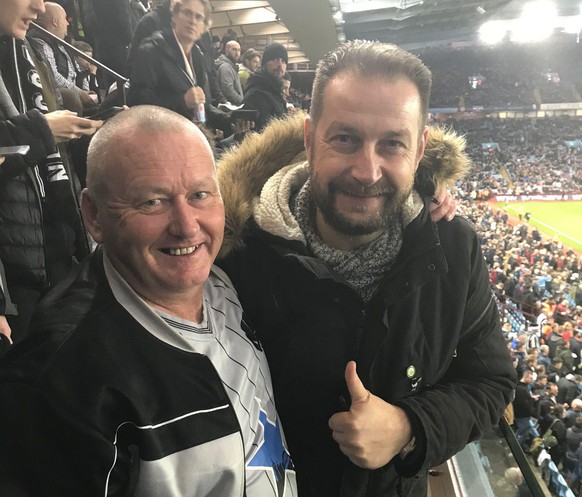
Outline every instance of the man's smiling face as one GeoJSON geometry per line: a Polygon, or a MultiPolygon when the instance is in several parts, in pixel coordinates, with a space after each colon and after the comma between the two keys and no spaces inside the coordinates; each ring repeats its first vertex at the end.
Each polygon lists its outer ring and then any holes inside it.
{"type": "Polygon", "coordinates": [[[104,171],[107,175],[105,199],[91,201],[94,206],[90,232],[97,242],[102,243],[115,268],[138,294],[148,302],[162,306],[167,302],[201,295],[202,288],[222,242],[224,227],[224,207],[219,190],[211,151],[201,134],[184,131],[163,134],[150,131],[130,132],[128,137],[117,141],[109,152],[109,156],[117,158],[117,164],[108,164],[104,171]]]}

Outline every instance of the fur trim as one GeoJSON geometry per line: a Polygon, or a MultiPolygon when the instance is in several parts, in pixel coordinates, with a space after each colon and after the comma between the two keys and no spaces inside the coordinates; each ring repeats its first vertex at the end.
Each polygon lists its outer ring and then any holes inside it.
{"type": "Polygon", "coordinates": [[[468,172],[470,168],[470,160],[465,151],[466,145],[465,137],[448,128],[440,126],[429,126],[425,152],[416,174],[415,185],[422,192],[429,195],[441,187],[453,187],[456,181],[463,178],[468,172]]]}
{"type": "Polygon", "coordinates": [[[259,196],[263,186],[269,178],[283,167],[305,159],[303,133],[306,114],[300,112],[283,119],[274,120],[259,134],[250,132],[239,146],[224,154],[217,165],[219,185],[225,205],[225,236],[219,257],[223,257],[232,251],[243,246],[242,235],[247,222],[252,217],[253,199],[259,196]]]}
{"type": "MultiPolygon", "coordinates": [[[[248,220],[252,218],[253,210],[253,200],[260,195],[261,190],[268,179],[283,167],[306,159],[303,135],[306,113],[299,112],[281,119],[273,120],[260,134],[250,133],[239,146],[224,154],[218,163],[218,179],[225,206],[226,223],[224,240],[219,258],[224,257],[232,251],[243,247],[243,233],[248,220]]],[[[423,194],[430,195],[441,186],[451,186],[467,174],[471,162],[465,152],[465,139],[449,129],[437,126],[430,126],[424,155],[416,174],[415,185],[423,194]]]]}

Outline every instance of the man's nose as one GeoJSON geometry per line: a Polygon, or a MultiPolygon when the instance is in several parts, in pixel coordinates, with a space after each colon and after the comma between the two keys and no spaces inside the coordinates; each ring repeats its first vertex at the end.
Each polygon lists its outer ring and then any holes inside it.
{"type": "Polygon", "coordinates": [[[169,228],[170,233],[174,236],[182,238],[188,238],[194,236],[200,229],[197,217],[196,209],[191,206],[186,199],[180,199],[173,203],[171,214],[171,220],[169,228]]]}
{"type": "Polygon", "coordinates": [[[377,153],[374,144],[370,144],[364,143],[362,147],[358,150],[354,156],[354,163],[352,167],[352,177],[365,186],[370,186],[374,184],[382,178],[383,173],[382,169],[383,157],[377,153]]]}

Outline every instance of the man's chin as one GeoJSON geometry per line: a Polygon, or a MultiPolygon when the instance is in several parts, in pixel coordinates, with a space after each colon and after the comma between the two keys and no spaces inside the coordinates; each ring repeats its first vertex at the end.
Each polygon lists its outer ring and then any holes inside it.
{"type": "Polygon", "coordinates": [[[331,215],[322,214],[326,222],[334,231],[347,236],[366,236],[371,235],[383,230],[386,224],[379,214],[371,215],[369,212],[365,213],[346,215],[337,212],[331,215]]]}

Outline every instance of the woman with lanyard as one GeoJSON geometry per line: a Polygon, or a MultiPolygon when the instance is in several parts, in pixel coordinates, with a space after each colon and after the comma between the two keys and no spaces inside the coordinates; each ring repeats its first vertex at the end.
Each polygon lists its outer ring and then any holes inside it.
{"type": "Polygon", "coordinates": [[[208,0],[177,0],[172,7],[172,30],[158,31],[141,43],[131,71],[128,101],[130,105],[150,104],[168,108],[196,122],[205,122],[207,110],[211,115],[220,112],[206,103],[206,95],[210,94],[208,88],[208,79],[204,69],[203,54],[195,43],[203,34],[208,27],[210,7],[208,0]]]}

